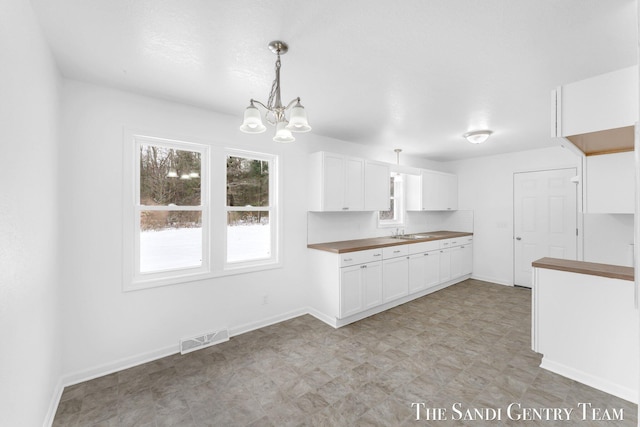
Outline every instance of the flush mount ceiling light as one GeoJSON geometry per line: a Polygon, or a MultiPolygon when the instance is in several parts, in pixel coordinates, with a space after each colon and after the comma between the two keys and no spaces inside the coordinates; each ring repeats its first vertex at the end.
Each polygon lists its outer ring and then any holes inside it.
{"type": "Polygon", "coordinates": [[[277,55],[275,67],[275,78],[272,85],[267,104],[251,99],[250,104],[245,110],[243,123],[240,127],[241,131],[247,133],[263,133],[266,129],[263,123],[260,112],[254,104],[257,104],[266,109],[265,117],[268,123],[276,127],[276,133],[272,140],[285,143],[296,141],[291,132],[309,132],[311,128],[308,123],[306,113],[303,106],[300,103],[300,97],[296,98],[290,102],[287,106],[283,106],[281,101],[280,84],[280,72],[281,64],[280,55],[284,55],[288,50],[288,45],[281,41],[272,41],[269,45],[269,49],[277,55]],[[284,113],[291,108],[290,118],[288,121],[284,113]]]}
{"type": "Polygon", "coordinates": [[[493,132],[489,130],[476,130],[478,131],[473,131],[463,134],[464,138],[471,143],[475,144],[479,144],[485,142],[493,132]]]}

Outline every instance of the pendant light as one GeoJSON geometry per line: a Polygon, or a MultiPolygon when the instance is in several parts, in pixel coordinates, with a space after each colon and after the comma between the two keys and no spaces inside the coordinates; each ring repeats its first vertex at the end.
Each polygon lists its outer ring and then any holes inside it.
{"type": "Polygon", "coordinates": [[[296,141],[291,132],[309,132],[311,128],[308,123],[306,112],[300,101],[299,97],[294,99],[284,107],[281,101],[281,96],[280,73],[281,63],[280,56],[288,52],[288,46],[285,42],[279,41],[272,41],[269,45],[270,50],[277,55],[275,67],[275,76],[269,96],[267,104],[251,99],[250,104],[245,110],[243,123],[240,127],[241,131],[247,133],[263,133],[266,129],[262,121],[261,114],[256,104],[266,109],[265,117],[268,123],[276,127],[276,132],[273,141],[285,143],[296,141]],[[285,112],[290,109],[290,120],[286,119],[285,112]]]}

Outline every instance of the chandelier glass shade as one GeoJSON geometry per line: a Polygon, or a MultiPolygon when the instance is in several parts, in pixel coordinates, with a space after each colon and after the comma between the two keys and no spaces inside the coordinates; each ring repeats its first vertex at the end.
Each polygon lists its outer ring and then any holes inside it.
{"type": "Polygon", "coordinates": [[[275,67],[275,76],[267,104],[251,99],[250,104],[245,110],[243,123],[240,127],[241,131],[247,133],[260,133],[265,132],[266,128],[262,120],[262,116],[256,104],[266,110],[265,114],[265,118],[268,123],[276,127],[276,131],[273,141],[285,143],[296,141],[291,132],[309,132],[311,128],[308,123],[306,112],[300,101],[299,97],[294,99],[284,107],[281,101],[281,96],[280,73],[281,63],[280,56],[288,51],[288,45],[281,41],[274,41],[269,44],[269,47],[277,56],[275,67]],[[287,119],[286,114],[287,110],[290,110],[289,119],[287,119]]]}

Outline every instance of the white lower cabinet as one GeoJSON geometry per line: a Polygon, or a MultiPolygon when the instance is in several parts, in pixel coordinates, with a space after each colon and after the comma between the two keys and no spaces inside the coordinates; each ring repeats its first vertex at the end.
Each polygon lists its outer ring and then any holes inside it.
{"type": "Polygon", "coordinates": [[[402,297],[408,295],[409,291],[409,253],[407,245],[400,245],[383,248],[383,264],[382,268],[383,276],[383,302],[385,303],[402,297]]]}
{"type": "Polygon", "coordinates": [[[409,294],[430,288],[439,284],[440,282],[440,251],[430,251],[411,255],[409,258],[409,294]]]}
{"type": "Polygon", "coordinates": [[[311,306],[317,316],[335,327],[339,327],[423,295],[434,289],[450,285],[471,274],[473,261],[472,254],[472,236],[455,239],[447,239],[411,244],[404,244],[374,249],[337,254],[311,249],[312,302],[311,306]]]}
{"type": "Polygon", "coordinates": [[[440,283],[448,281],[452,278],[451,271],[451,248],[444,248],[439,251],[439,281],[440,283]]]}
{"type": "Polygon", "coordinates": [[[344,318],[358,313],[369,308],[382,304],[382,261],[376,262],[340,268],[340,294],[339,317],[344,318]]]}
{"type": "Polygon", "coordinates": [[[462,272],[461,270],[462,275],[470,275],[473,270],[473,246],[470,242],[461,246],[461,250],[462,254],[461,258],[462,260],[462,272]]]}
{"type": "Polygon", "coordinates": [[[460,246],[451,247],[448,251],[450,255],[450,278],[454,279],[459,277],[463,275],[462,273],[463,259],[463,252],[460,246]]]}
{"type": "Polygon", "coordinates": [[[363,280],[362,284],[363,306],[364,310],[377,306],[383,303],[382,262],[374,262],[376,263],[365,264],[363,267],[362,276],[363,280]]]}
{"type": "Polygon", "coordinates": [[[407,256],[397,258],[387,259],[383,261],[383,302],[388,302],[402,297],[408,295],[409,291],[409,273],[408,268],[409,260],[407,256]]]}

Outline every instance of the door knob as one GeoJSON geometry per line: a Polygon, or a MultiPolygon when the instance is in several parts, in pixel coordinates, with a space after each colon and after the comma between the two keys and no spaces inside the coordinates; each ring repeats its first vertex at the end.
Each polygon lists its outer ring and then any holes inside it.
{"type": "Polygon", "coordinates": [[[516,237],[516,240],[520,241],[521,239],[521,237],[516,237]]]}

